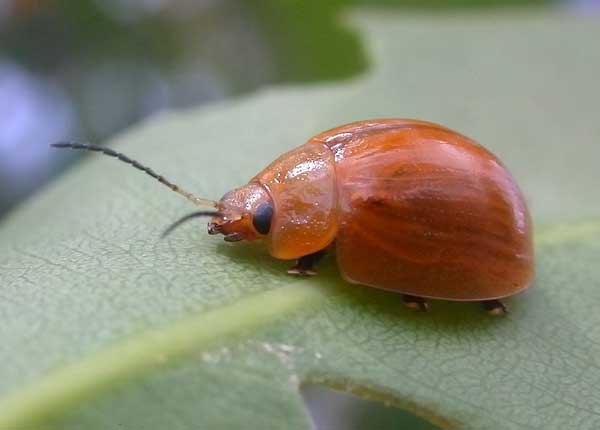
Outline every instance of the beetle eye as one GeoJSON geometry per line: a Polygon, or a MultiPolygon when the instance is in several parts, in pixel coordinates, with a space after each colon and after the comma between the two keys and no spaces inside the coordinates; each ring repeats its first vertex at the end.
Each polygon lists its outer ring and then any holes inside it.
{"type": "Polygon", "coordinates": [[[266,202],[259,205],[256,209],[253,215],[253,225],[257,232],[261,234],[265,235],[269,233],[273,212],[273,208],[272,203],[266,202]]]}

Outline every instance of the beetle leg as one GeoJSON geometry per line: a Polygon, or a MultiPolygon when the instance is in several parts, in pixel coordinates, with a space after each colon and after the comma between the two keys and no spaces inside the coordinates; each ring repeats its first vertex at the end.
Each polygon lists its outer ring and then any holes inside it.
{"type": "Polygon", "coordinates": [[[495,299],[491,300],[482,301],[481,303],[484,309],[486,310],[488,314],[495,316],[501,316],[505,315],[509,312],[506,307],[500,300],[495,299]]]}
{"type": "Polygon", "coordinates": [[[229,233],[231,234],[227,234],[224,238],[224,241],[229,242],[236,242],[240,241],[244,239],[244,237],[242,234],[238,233],[229,233]]]}
{"type": "Polygon", "coordinates": [[[288,270],[287,273],[291,275],[302,276],[313,276],[317,274],[317,267],[319,263],[326,254],[324,250],[321,250],[311,254],[303,256],[297,260],[296,265],[288,270]]]}
{"type": "Polygon", "coordinates": [[[402,298],[404,305],[411,309],[423,312],[428,311],[428,302],[424,298],[416,296],[409,295],[403,294],[402,298]]]}

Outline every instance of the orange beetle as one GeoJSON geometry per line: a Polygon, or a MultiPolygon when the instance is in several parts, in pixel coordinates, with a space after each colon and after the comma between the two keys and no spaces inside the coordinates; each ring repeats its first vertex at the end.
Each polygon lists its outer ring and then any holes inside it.
{"type": "Polygon", "coordinates": [[[504,314],[507,310],[499,299],[516,294],[530,286],[534,273],[531,219],[522,194],[509,172],[493,154],[469,138],[442,126],[422,121],[402,119],[384,119],[357,122],[335,128],[315,136],[303,145],[282,155],[243,186],[226,193],[218,203],[197,198],[156,174],[150,169],[110,149],[75,143],[59,143],[52,146],[99,151],[120,159],[149,174],[198,205],[214,207],[216,211],[197,211],[175,222],[166,233],[187,220],[200,216],[212,216],[208,229],[209,234],[224,234],[227,241],[267,239],[271,256],[281,259],[297,259],[297,264],[287,272],[297,275],[313,275],[317,264],[330,246],[335,248],[339,269],[345,279],[351,282],[401,293],[407,306],[420,310],[427,310],[426,298],[460,301],[480,301],[491,314],[504,314]]]}

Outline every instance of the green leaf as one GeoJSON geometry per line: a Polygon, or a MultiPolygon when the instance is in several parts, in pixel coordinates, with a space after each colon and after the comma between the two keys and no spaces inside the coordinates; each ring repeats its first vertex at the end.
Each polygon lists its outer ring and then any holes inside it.
{"type": "Polygon", "coordinates": [[[361,30],[375,65],[367,76],[338,85],[273,88],[245,98],[199,110],[167,114],[146,123],[113,142],[114,147],[147,164],[174,181],[211,199],[244,182],[280,153],[322,130],[345,122],[372,117],[416,117],[443,123],[477,139],[503,158],[528,196],[536,223],[537,280],[534,288],[508,301],[512,312],[506,319],[489,318],[474,304],[435,302],[429,314],[412,313],[402,307],[399,296],[343,283],[331,259],[316,279],[294,280],[284,274],[289,263],[272,260],[260,244],[229,245],[205,234],[203,225],[183,227],[167,240],[157,240],[162,229],[190,208],[185,201],[131,168],[94,155],[17,210],[0,228],[0,428],[125,429],[151,428],[311,428],[298,388],[301,383],[320,383],[399,406],[445,428],[484,429],[595,429],[600,427],[600,299],[599,278],[600,201],[597,197],[600,126],[598,115],[600,56],[596,46],[600,31],[596,21],[560,15],[469,14],[433,17],[364,12],[353,15],[353,25],[361,30]]]}
{"type": "Polygon", "coordinates": [[[365,54],[358,35],[343,24],[339,18],[340,11],[352,6],[373,6],[413,10],[433,10],[480,9],[513,6],[533,8],[552,3],[554,0],[326,0],[245,0],[243,3],[257,19],[271,51],[271,60],[274,66],[272,79],[285,82],[307,82],[319,80],[346,79],[364,71],[368,68],[365,54]]]}

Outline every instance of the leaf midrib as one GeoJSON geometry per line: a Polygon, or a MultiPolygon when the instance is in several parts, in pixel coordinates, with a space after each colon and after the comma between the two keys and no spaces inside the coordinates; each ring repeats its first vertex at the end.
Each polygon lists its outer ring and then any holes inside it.
{"type": "Polygon", "coordinates": [[[0,428],[27,428],[42,424],[47,419],[96,396],[107,389],[126,383],[130,379],[172,364],[190,352],[204,349],[220,339],[249,333],[289,313],[309,305],[314,306],[326,296],[326,289],[305,281],[295,282],[285,287],[253,294],[208,312],[181,320],[158,330],[148,331],[110,346],[78,361],[56,370],[0,401],[0,428]]]}

